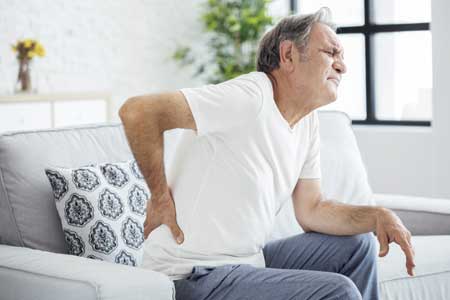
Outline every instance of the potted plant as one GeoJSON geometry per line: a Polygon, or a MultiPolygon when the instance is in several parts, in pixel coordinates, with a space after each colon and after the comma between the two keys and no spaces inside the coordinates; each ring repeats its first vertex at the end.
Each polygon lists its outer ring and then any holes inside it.
{"type": "Polygon", "coordinates": [[[267,7],[270,1],[268,0],[208,0],[204,5],[204,13],[200,16],[208,37],[208,41],[207,46],[210,54],[209,58],[197,58],[190,47],[179,46],[172,57],[183,65],[193,65],[197,68],[194,76],[199,76],[206,73],[208,83],[218,83],[255,70],[256,66],[255,58],[259,39],[263,34],[268,26],[272,24],[273,20],[267,13],[267,7]]]}

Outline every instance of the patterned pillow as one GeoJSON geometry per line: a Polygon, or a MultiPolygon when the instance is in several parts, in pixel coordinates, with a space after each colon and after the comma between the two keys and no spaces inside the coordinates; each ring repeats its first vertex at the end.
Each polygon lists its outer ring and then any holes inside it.
{"type": "Polygon", "coordinates": [[[70,254],[133,266],[139,266],[142,260],[144,239],[143,224],[145,220],[147,200],[150,196],[150,192],[135,160],[125,162],[109,163],[84,166],[77,168],[51,167],[44,169],[52,188],[58,213],[60,217],[65,236],[66,245],[70,254]]]}

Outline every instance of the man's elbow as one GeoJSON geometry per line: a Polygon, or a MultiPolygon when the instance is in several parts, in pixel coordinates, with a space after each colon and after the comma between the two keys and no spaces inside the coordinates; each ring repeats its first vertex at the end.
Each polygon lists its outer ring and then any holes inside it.
{"type": "Polygon", "coordinates": [[[299,218],[296,218],[299,225],[305,233],[313,231],[310,226],[307,225],[307,224],[308,223],[303,220],[299,218]]]}
{"type": "Polygon", "coordinates": [[[310,205],[304,205],[296,207],[294,204],[295,212],[295,216],[298,223],[302,228],[304,232],[308,232],[315,231],[314,229],[317,225],[318,211],[320,208],[320,204],[322,199],[322,195],[318,195],[317,200],[307,203],[310,205]]]}
{"type": "Polygon", "coordinates": [[[131,98],[127,99],[124,103],[120,108],[118,113],[121,120],[124,124],[130,122],[139,118],[141,112],[138,106],[139,106],[139,100],[136,96],[131,98]]]}

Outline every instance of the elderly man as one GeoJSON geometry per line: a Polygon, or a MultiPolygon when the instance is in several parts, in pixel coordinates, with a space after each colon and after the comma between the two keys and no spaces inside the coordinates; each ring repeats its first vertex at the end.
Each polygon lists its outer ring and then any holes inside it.
{"type": "Polygon", "coordinates": [[[323,8],[314,14],[288,17],[282,20],[261,39],[257,60],[258,70],[219,84],[185,89],[171,93],[138,96],[128,99],[119,111],[130,146],[152,192],[148,206],[145,227],[146,242],[144,262],[146,267],[165,273],[175,281],[177,299],[230,299],[377,299],[376,243],[372,231],[376,233],[381,246],[379,256],[386,256],[390,242],[398,243],[405,253],[407,272],[413,276],[414,255],[409,232],[393,212],[381,207],[344,205],[323,199],[320,183],[321,176],[317,108],[335,101],[340,80],[346,69],[343,59],[343,49],[329,20],[329,11],[323,8]],[[276,214],[286,198],[292,198],[298,223],[306,233],[276,241],[268,242],[276,214]],[[163,161],[163,132],[176,128],[184,128],[173,163],[166,176],[163,161]]]}

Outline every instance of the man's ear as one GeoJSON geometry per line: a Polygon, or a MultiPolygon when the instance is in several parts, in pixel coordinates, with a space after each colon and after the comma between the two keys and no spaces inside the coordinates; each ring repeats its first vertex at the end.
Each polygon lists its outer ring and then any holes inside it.
{"type": "Polygon", "coordinates": [[[288,71],[293,71],[294,68],[293,63],[293,51],[294,43],[289,40],[285,40],[280,43],[279,49],[280,57],[280,68],[285,70],[288,71]]]}

